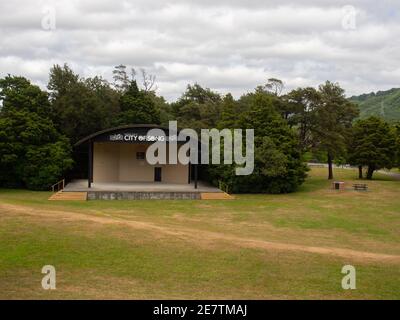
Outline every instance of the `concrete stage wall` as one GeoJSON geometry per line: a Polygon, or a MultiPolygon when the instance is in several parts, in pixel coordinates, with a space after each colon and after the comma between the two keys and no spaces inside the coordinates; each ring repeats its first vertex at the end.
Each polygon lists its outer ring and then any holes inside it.
{"type": "Polygon", "coordinates": [[[148,145],[140,144],[128,144],[95,142],[93,152],[93,182],[154,182],[154,167],[162,167],[162,182],[171,183],[188,184],[189,165],[176,164],[156,165],[151,165],[145,160],[141,160],[136,157],[137,152],[146,152],[148,145]]]}

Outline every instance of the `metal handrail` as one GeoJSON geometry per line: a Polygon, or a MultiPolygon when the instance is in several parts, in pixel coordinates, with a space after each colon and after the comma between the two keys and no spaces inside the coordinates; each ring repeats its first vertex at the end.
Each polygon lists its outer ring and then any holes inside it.
{"type": "Polygon", "coordinates": [[[51,186],[52,192],[56,192],[57,190],[57,192],[64,189],[65,185],[65,179],[63,179],[59,181],[51,186]],[[62,187],[60,189],[60,185],[61,183],[62,187]]]}

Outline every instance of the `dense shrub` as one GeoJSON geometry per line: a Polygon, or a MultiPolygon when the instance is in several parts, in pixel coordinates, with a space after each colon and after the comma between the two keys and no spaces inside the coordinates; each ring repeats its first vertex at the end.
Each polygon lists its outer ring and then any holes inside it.
{"type": "MultiPolygon", "coordinates": [[[[26,187],[37,190],[46,190],[62,176],[64,172],[70,169],[73,163],[71,156],[71,147],[68,139],[58,133],[52,121],[48,117],[37,102],[45,95],[38,87],[27,88],[27,80],[19,78],[15,79],[7,78],[0,83],[3,102],[3,108],[0,113],[0,185],[10,187],[26,187]]],[[[48,104],[44,102],[44,109],[49,110],[48,104]]]]}
{"type": "Polygon", "coordinates": [[[236,124],[234,124],[237,128],[250,129],[254,129],[255,135],[255,141],[254,170],[253,174],[246,176],[239,176],[235,174],[236,165],[213,165],[209,167],[207,171],[209,179],[216,185],[220,183],[227,187],[229,192],[240,193],[282,193],[293,192],[303,183],[306,176],[307,167],[302,160],[302,154],[300,150],[298,138],[294,131],[288,127],[287,123],[282,118],[276,110],[274,106],[275,99],[270,95],[263,92],[256,92],[242,97],[238,102],[246,111],[238,117],[236,124]]]}

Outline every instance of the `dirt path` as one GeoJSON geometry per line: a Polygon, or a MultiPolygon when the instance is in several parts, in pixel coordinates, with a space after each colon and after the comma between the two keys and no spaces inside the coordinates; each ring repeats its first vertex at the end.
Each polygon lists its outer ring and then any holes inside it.
{"type": "Polygon", "coordinates": [[[19,213],[37,217],[49,218],[66,221],[82,221],[99,223],[104,224],[118,224],[131,227],[131,228],[144,230],[175,237],[182,240],[191,241],[199,245],[206,245],[216,241],[224,241],[237,246],[256,249],[303,252],[327,255],[364,261],[376,261],[400,264],[400,256],[359,251],[348,249],[329,247],[308,246],[295,244],[272,242],[240,237],[222,233],[200,230],[194,228],[162,226],[153,223],[133,220],[129,220],[117,217],[105,216],[96,216],[89,214],[61,211],[37,209],[23,206],[6,204],[0,204],[0,210],[9,214],[19,213]]]}

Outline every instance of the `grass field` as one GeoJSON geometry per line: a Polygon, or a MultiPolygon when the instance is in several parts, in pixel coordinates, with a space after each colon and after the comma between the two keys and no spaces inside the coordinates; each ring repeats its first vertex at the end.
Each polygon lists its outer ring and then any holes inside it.
{"type": "MultiPolygon", "coordinates": [[[[0,190],[0,298],[6,299],[105,298],[156,299],[160,298],[259,299],[400,299],[400,181],[392,181],[390,177],[377,174],[377,180],[368,182],[369,192],[339,191],[330,190],[326,169],[315,168],[297,193],[285,195],[238,195],[235,200],[219,201],[97,201],[77,202],[47,201],[50,193],[18,190],[0,190]],[[41,288],[41,268],[45,265],[54,265],[57,271],[57,290],[46,291],[41,288]],[[357,272],[357,290],[343,290],[341,286],[341,268],[347,264],[355,265],[357,272]]],[[[356,171],[335,169],[336,178],[344,180],[350,188],[357,175],[356,171]]]]}

